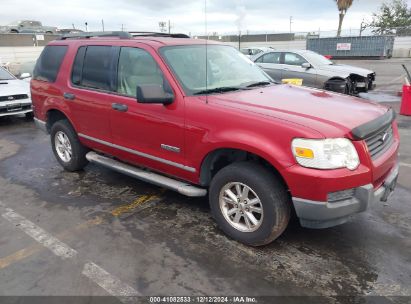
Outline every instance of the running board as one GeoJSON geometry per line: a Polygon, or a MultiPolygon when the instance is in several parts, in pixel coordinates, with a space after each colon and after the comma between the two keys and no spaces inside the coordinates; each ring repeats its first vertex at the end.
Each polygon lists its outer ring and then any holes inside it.
{"type": "Polygon", "coordinates": [[[179,181],[162,175],[140,169],[127,164],[121,162],[98,154],[94,152],[89,152],[86,156],[87,160],[93,163],[96,163],[112,169],[116,171],[141,180],[176,191],[183,195],[191,197],[199,197],[206,196],[208,190],[199,188],[184,182],[179,181]]]}

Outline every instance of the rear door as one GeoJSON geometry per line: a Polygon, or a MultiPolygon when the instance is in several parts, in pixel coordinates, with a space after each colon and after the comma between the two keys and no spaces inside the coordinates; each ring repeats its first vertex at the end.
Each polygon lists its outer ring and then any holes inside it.
{"type": "Polygon", "coordinates": [[[71,78],[69,81],[68,89],[62,93],[71,113],[71,118],[75,125],[80,138],[84,140],[92,141],[94,144],[99,143],[100,150],[109,151],[107,143],[111,143],[111,131],[109,121],[109,117],[111,110],[110,94],[113,90],[113,55],[115,51],[115,47],[102,45],[94,46],[81,46],[78,50],[73,63],[71,78]]]}
{"type": "Polygon", "coordinates": [[[303,79],[303,85],[306,86],[315,87],[317,74],[314,67],[308,68],[303,68],[301,64],[308,63],[308,62],[305,58],[298,54],[291,52],[285,52],[284,54],[283,79],[292,79],[296,78],[299,79],[303,79]]]}
{"type": "Polygon", "coordinates": [[[281,62],[281,52],[271,52],[263,55],[258,58],[255,62],[258,65],[271,77],[275,80],[279,82],[283,79],[283,65],[281,62]]]}

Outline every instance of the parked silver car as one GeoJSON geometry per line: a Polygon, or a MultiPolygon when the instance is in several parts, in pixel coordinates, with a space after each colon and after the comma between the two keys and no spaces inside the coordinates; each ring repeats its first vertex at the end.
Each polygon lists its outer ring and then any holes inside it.
{"type": "Polygon", "coordinates": [[[58,28],[54,27],[48,26],[43,26],[41,22],[40,21],[28,20],[21,20],[8,25],[0,27],[0,32],[7,33],[36,33],[55,34],[58,28]]]}
{"type": "Polygon", "coordinates": [[[303,80],[303,85],[311,87],[324,89],[352,95],[371,90],[375,87],[374,83],[376,74],[373,71],[348,65],[335,64],[330,60],[319,54],[308,50],[272,50],[256,55],[251,59],[276,81],[280,82],[284,79],[293,79],[297,78],[303,80]]]}

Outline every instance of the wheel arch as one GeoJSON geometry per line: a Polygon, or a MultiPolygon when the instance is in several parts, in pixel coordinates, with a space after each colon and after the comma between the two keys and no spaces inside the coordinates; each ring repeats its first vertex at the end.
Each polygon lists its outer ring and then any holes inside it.
{"type": "Polygon", "coordinates": [[[51,108],[47,110],[46,115],[46,125],[47,131],[49,134],[54,123],[58,122],[57,121],[65,119],[65,120],[69,121],[73,128],[75,129],[75,127],[72,121],[70,120],[68,115],[59,109],[51,108]]]}
{"type": "Polygon", "coordinates": [[[266,167],[283,182],[287,189],[289,189],[287,183],[283,177],[280,172],[280,168],[279,164],[274,164],[261,154],[249,151],[252,149],[247,149],[247,150],[236,148],[230,148],[217,148],[209,152],[203,159],[200,169],[200,184],[205,187],[209,186],[212,179],[220,170],[229,165],[236,162],[249,161],[258,163],[266,167]]]}

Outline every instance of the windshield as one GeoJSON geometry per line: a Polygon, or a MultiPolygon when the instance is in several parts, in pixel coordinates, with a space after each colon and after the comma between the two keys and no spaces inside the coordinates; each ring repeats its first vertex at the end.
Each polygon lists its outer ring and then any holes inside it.
{"type": "Polygon", "coordinates": [[[334,63],[330,60],[319,54],[311,51],[306,51],[304,54],[304,55],[308,61],[314,65],[333,65],[334,63]]]}
{"type": "Polygon", "coordinates": [[[233,47],[221,45],[187,45],[183,46],[171,46],[161,48],[160,52],[174,72],[184,89],[187,95],[206,94],[208,90],[218,92],[218,89],[223,88],[220,92],[227,91],[230,89],[240,89],[258,84],[264,85],[272,83],[272,79],[256,65],[233,47]]]}
{"type": "Polygon", "coordinates": [[[15,78],[14,76],[5,70],[0,67],[0,80],[14,80],[15,78]]]}

